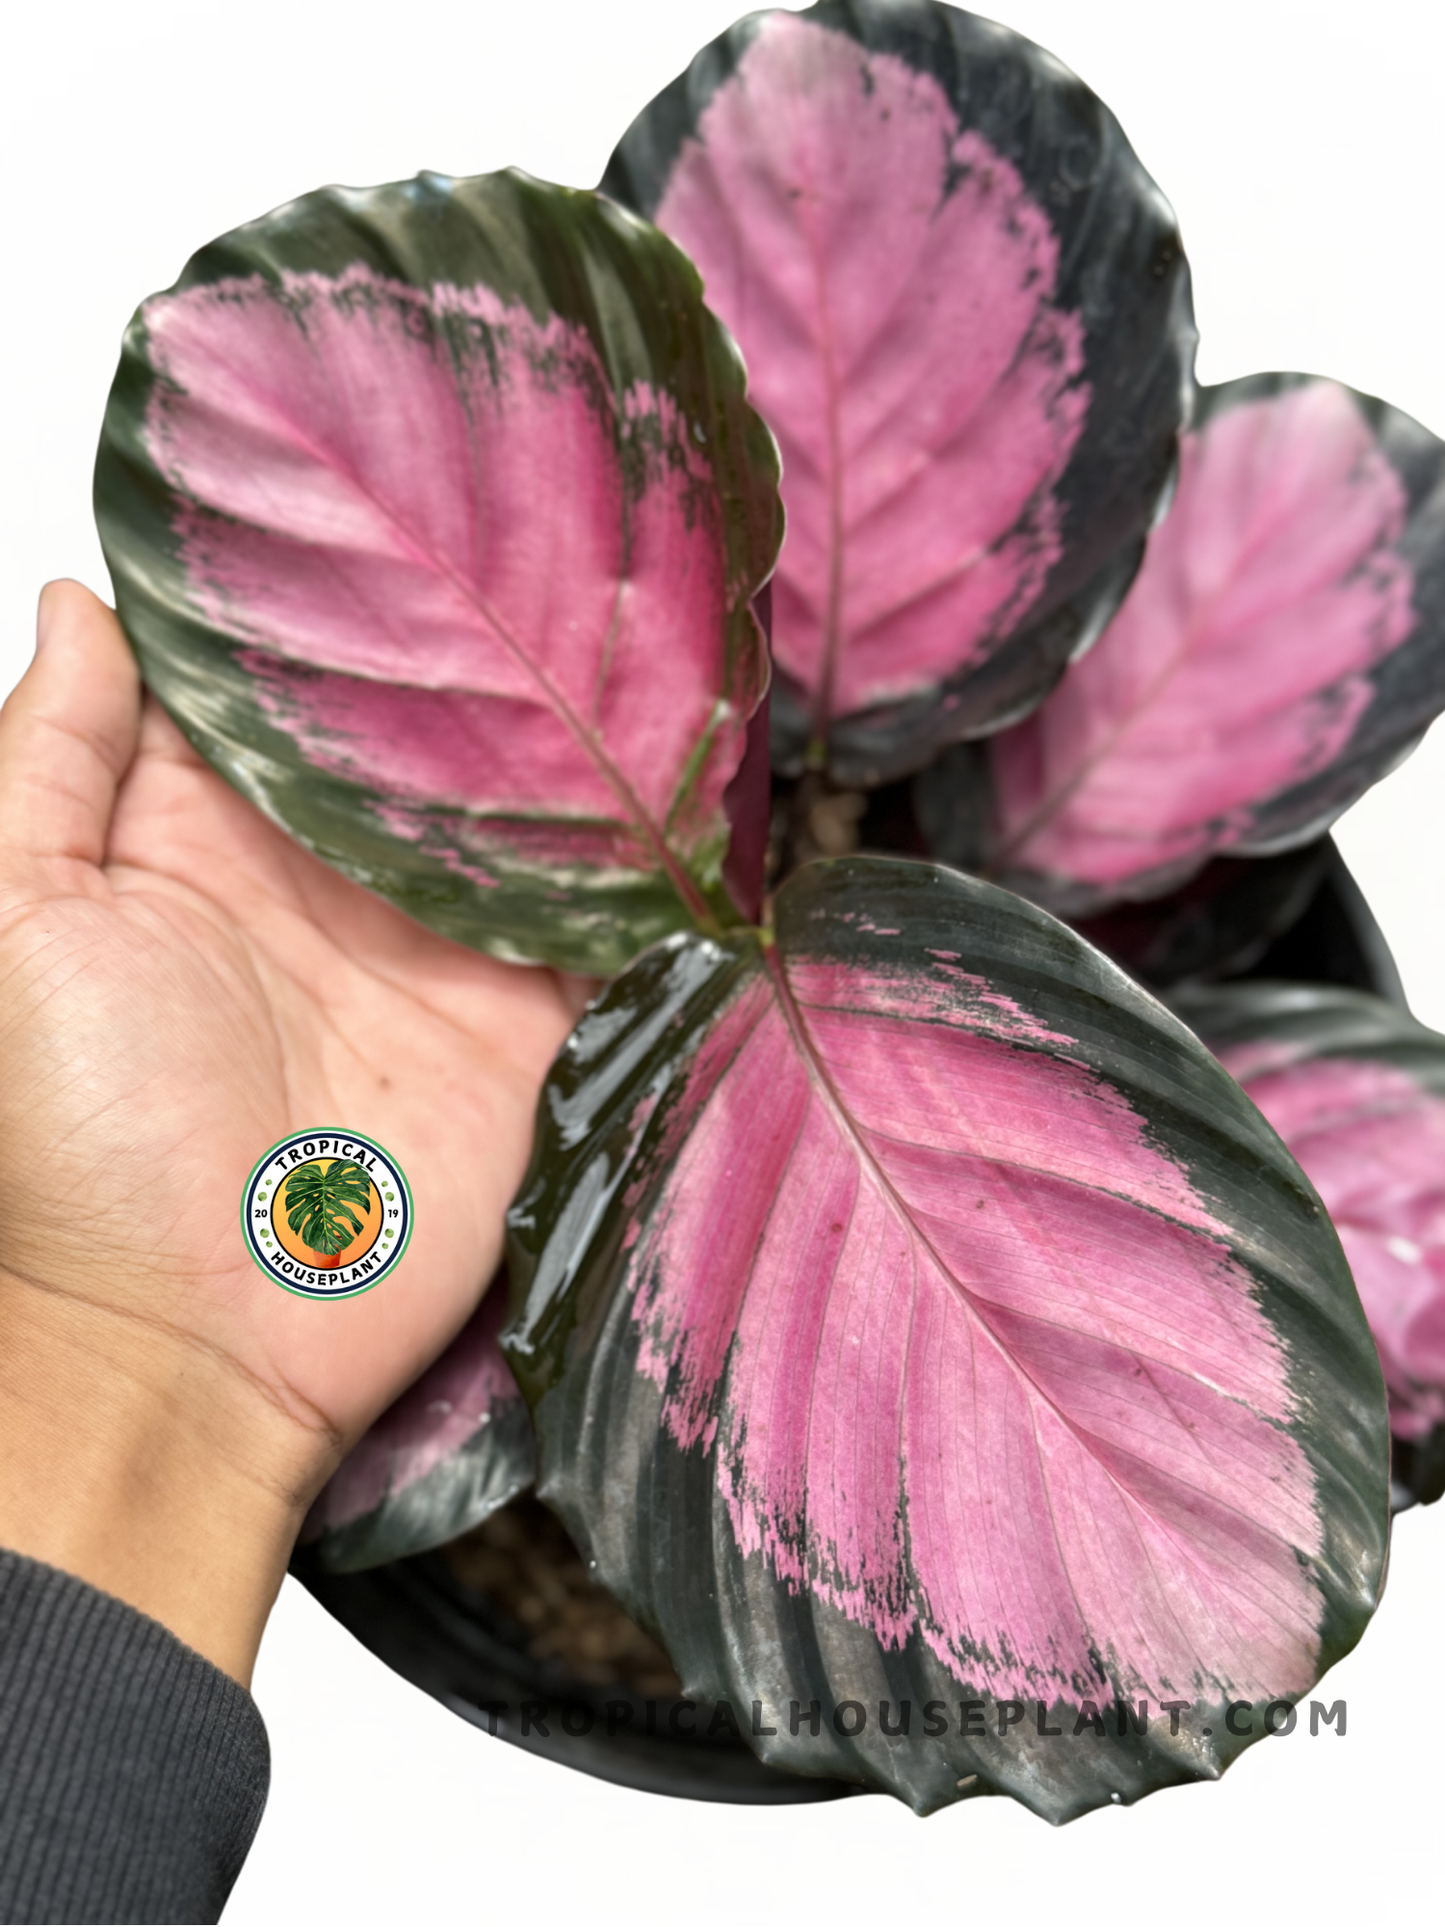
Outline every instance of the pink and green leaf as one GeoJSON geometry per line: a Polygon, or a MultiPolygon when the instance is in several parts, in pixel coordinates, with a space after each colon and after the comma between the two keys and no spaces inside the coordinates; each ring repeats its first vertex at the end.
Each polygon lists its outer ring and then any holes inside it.
{"type": "MultiPolygon", "coordinates": [[[[988,744],[993,800],[988,872],[1070,916],[1170,890],[1217,854],[1268,854],[1312,839],[1411,748],[1445,703],[1445,445],[1398,411],[1326,379],[1272,374],[1202,391],[1194,425],[1184,438],[1178,492],[1122,608],[1099,641],[1032,716],[988,744]]],[[[921,780],[920,814],[945,825],[953,776],[946,759],[921,780]]],[[[946,833],[930,845],[945,861],[954,859],[946,833]]]]}
{"type": "Polygon", "coordinates": [[[502,1339],[539,1427],[539,1486],[631,1612],[663,1638],[690,1694],[760,1707],[754,1744],[770,1763],[885,1788],[925,1812],[981,1789],[1011,1793],[1052,1820],[1220,1770],[1245,1742],[1225,1733],[1225,1702],[1294,1700],[1357,1638],[1378,1594],[1386,1531],[1387,1435],[1380,1370],[1340,1246],[1307,1183],[1254,1108],[1183,1026],[1055,920],[997,889],[928,865],[863,858],[808,866],[779,892],[771,937],[674,938],[639,960],[583,1019],[545,1087],[534,1165],[511,1216],[512,1321],[502,1339]],[[1145,1698],[1155,1711],[1147,1729],[1098,1746],[1037,1736],[1099,1707],[1145,1698]],[[895,1742],[839,1707],[913,1706],[912,1736],[895,1742]],[[1170,1697],[1192,1703],[1177,1734],[1158,1708],[1170,1697]],[[998,1730],[1008,1702],[1028,1706],[1027,1726],[998,1730]],[[820,1734],[788,1715],[819,1701],[820,1734]],[[971,1699],[987,1735],[959,1730],[971,1699]]]}
{"type": "Polygon", "coordinates": [[[532,1484],[534,1473],[533,1431],[527,1407],[497,1342],[506,1307],[505,1282],[496,1280],[473,1317],[438,1359],[374,1424],[347,1456],[312,1506],[301,1535],[301,1544],[316,1543],[321,1567],[332,1572],[353,1572],[426,1551],[470,1530],[532,1484]]]}
{"type": "Polygon", "coordinates": [[[330,862],[447,934],[503,956],[607,973],[667,930],[737,921],[723,878],[730,833],[725,804],[769,670],[751,599],[770,570],[781,530],[773,443],[747,402],[737,351],[702,304],[696,273],[665,237],[607,202],[509,174],[310,195],[202,250],[173,289],[146,302],[132,324],[105,420],[96,508],[121,616],[151,684],[197,746],[243,791],[330,862]]]}
{"type": "Polygon", "coordinates": [[[1262,983],[1226,986],[1182,1000],[1179,1007],[1279,1134],[1318,1191],[1338,1231],[1377,1345],[1389,1395],[1392,1432],[1407,1447],[1418,1448],[1445,1425],[1445,1040],[1401,1009],[1363,993],[1305,985],[1262,983]]]}
{"type": "Polygon", "coordinates": [[[825,760],[843,781],[875,783],[917,768],[942,744],[992,729],[1029,709],[1118,604],[1171,465],[1193,345],[1187,275],[1171,215],[1104,106],[1052,58],[1005,29],[941,4],[826,0],[806,11],[751,14],[710,46],[634,122],[609,165],[602,188],[657,221],[699,265],[708,302],[740,341],[754,396],[782,446],[788,531],[774,586],[774,752],[786,770],[825,760]]]}

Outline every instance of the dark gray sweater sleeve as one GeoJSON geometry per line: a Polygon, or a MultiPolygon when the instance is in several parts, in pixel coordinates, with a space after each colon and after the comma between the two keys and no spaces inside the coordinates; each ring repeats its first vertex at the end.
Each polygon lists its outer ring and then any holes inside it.
{"type": "Polygon", "coordinates": [[[248,1692],[152,1619],[69,1575],[0,1549],[0,1922],[216,1922],[259,1825],[269,1781],[269,1749],[260,1713],[248,1692]]]}

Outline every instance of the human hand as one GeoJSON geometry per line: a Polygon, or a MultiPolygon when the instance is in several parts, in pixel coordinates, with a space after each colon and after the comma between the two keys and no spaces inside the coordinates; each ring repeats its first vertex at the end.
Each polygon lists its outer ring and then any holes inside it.
{"type": "Polygon", "coordinates": [[[0,1388],[0,1543],[68,1570],[142,1608],[244,1682],[304,1508],[345,1449],[460,1327],[499,1260],[504,1210],[525,1169],[540,1081],[580,1007],[580,987],[549,972],[502,965],[434,935],[303,851],[201,762],[140,683],[113,614],[78,584],[57,583],[42,596],[37,657],[0,715],[0,1388]],[[413,1186],[416,1229],[403,1264],[375,1291],[343,1301],[308,1301],[279,1290],[250,1261],[237,1226],[242,1185],[261,1152],[289,1131],[332,1124],[365,1132],[394,1152],[413,1186]]]}

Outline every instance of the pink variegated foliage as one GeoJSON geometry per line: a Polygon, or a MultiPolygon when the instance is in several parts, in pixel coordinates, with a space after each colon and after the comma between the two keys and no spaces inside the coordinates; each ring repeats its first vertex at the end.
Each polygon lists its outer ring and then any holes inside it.
{"type": "Polygon", "coordinates": [[[506,1305],[505,1281],[497,1281],[450,1346],[354,1446],[314,1503],[299,1538],[302,1545],[315,1544],[323,1568],[337,1572],[355,1571],[431,1549],[471,1529],[531,1484],[534,1471],[532,1426],[524,1401],[497,1343],[506,1305]]]}
{"type": "MultiPolygon", "coordinates": [[[[541,1486],[634,1613],[660,1629],[691,1693],[768,1703],[868,1701],[883,1678],[920,1701],[1035,1699],[1076,1712],[1086,1700],[1293,1698],[1319,1674],[1335,1613],[1365,1610],[1377,1578],[1386,1457],[1374,1354],[1337,1241],[1276,1139],[1191,1036],[1061,926],[1002,892],[926,866],[861,859],[802,870],[777,899],[775,943],[680,941],[634,966],[582,1025],[554,1074],[531,1178],[512,1213],[516,1319],[503,1340],[539,1421],[541,1486]],[[650,1517],[666,1492],[677,1555],[662,1569],[644,1555],[650,1517]],[[588,1233],[562,1250],[550,1228],[579,1224],[585,1194],[588,1233]],[[1321,1307],[1323,1326],[1299,1316],[1301,1288],[1321,1307]]],[[[1217,1771],[1229,1752],[1201,1738],[1039,1760],[993,1741],[974,1747],[952,1729],[933,1745],[892,1750],[880,1739],[770,1740],[766,1759],[888,1786],[926,1812],[974,1773],[1056,1819],[1190,1771],[1217,1771]]]]}
{"type": "Polygon", "coordinates": [[[812,697],[818,719],[900,699],[984,657],[989,642],[1019,626],[1062,551],[1057,485],[1082,429],[1089,402],[1080,317],[1054,307],[1058,240],[1014,168],[974,130],[962,131],[940,84],[890,55],[871,55],[849,37],[780,13],[769,17],[684,144],[656,217],[701,268],[710,303],[747,349],[754,397],[780,440],[789,535],[775,585],[775,662],[812,697]]]}
{"type": "Polygon", "coordinates": [[[788,530],[774,588],[775,741],[790,764],[806,753],[864,781],[918,765],[939,742],[997,724],[1035,700],[1129,573],[1104,566],[1142,530],[1166,472],[1192,336],[1169,213],[1097,101],[1027,44],[944,7],[841,7],[753,15],[703,54],[634,124],[603,180],[680,242],[702,271],[708,300],[742,345],[755,399],[781,443],[788,530]],[[987,81],[1001,55],[1038,90],[1035,112],[1001,131],[987,81]],[[1090,234],[1088,285],[1066,244],[1086,221],[1090,234]],[[1107,424],[1095,417],[1093,369],[1108,387],[1107,424]],[[1062,620],[1040,630],[1104,567],[1105,575],[1062,620]],[[1128,339],[1143,324],[1152,352],[1130,362],[1128,339]],[[1095,485],[1083,501],[1073,484],[1087,467],[1095,485]],[[920,27],[941,43],[920,60],[920,27]]]}
{"type": "MultiPolygon", "coordinates": [[[[1035,714],[988,745],[993,807],[985,844],[990,871],[1069,914],[1170,889],[1217,853],[1248,854],[1282,849],[1313,838],[1416,740],[1445,698],[1439,570],[1445,479],[1441,444],[1398,413],[1322,378],[1260,377],[1203,393],[1197,426],[1183,438],[1178,493],[1120,613],[1035,714]]],[[[947,819],[946,776],[931,774],[926,809],[947,819]]]]}
{"type": "MultiPolygon", "coordinates": [[[[788,841],[769,796],[768,748],[797,795],[914,779],[923,828],[956,814],[954,756],[967,752],[996,871],[1071,911],[1160,892],[1223,850],[1246,854],[1311,837],[1426,724],[1445,694],[1437,644],[1440,445],[1402,417],[1331,383],[1267,377],[1208,395],[1182,451],[1177,500],[1121,610],[1175,456],[1194,335],[1174,220],[1103,106],[1056,62],[1003,29],[928,0],[825,0],[739,22],[636,120],[607,169],[607,199],[504,175],[311,195],[206,249],[133,323],[106,419],[96,497],[120,611],[152,686],[223,773],[324,858],[447,934],[505,957],[617,976],[565,1047],[544,1088],[532,1168],[510,1218],[511,1323],[495,1290],[451,1347],[355,1448],[312,1512],[313,1562],[341,1573],[427,1549],[475,1524],[533,1474],[609,1588],[665,1642],[691,1695],[757,1706],[751,1741],[771,1763],[892,1791],[923,1812],[978,1791],[1009,1792],[1053,1820],[1222,1770],[1245,1743],[1224,1704],[1296,1699],[1360,1636],[1384,1570],[1388,1441],[1381,1371],[1340,1244],[1296,1162],[1202,1044],[1077,935],[1019,898],[931,864],[857,858],[763,881],[788,841]],[[1190,1703],[1194,1719],[1119,1728],[1111,1746],[1046,1747],[1050,1723],[1137,1701],[1190,1703]],[[841,1708],[888,1700],[954,1711],[905,1736],[839,1722],[841,1708]]],[[[1432,1322],[1384,1262],[1431,1270],[1430,1127],[1378,1237],[1349,1174],[1304,1128],[1368,1292],[1396,1291],[1386,1362],[1398,1425],[1430,1425],[1432,1322]]],[[[1250,956],[1289,920],[1259,889],[1216,880],[1221,931],[1181,915],[1133,936],[1148,956],[1250,956]]],[[[1264,1096],[1355,1131],[1387,1075],[1332,1063],[1264,1096]]],[[[1404,1140],[1379,1114],[1368,1154],[1382,1172],[1404,1140]]]]}
{"type": "Polygon", "coordinates": [[[1378,1348],[1390,1396],[1392,1430],[1400,1437],[1418,1441],[1445,1420],[1445,1098],[1423,1090],[1407,1075],[1384,1065],[1333,1060],[1239,1075],[1245,1089],[1283,1139],[1319,1192],[1343,1243],[1378,1348]]]}
{"type": "Polygon", "coordinates": [[[121,610],[153,683],[202,749],[258,801],[324,855],[452,935],[510,957],[613,970],[663,930],[737,918],[723,881],[730,823],[725,800],[768,677],[765,644],[748,605],[773,560],[778,519],[772,444],[744,401],[736,353],[698,300],[696,275],[663,238],[596,199],[504,175],[308,197],[199,256],[178,287],[145,303],[132,327],[102,449],[97,498],[121,610]],[[145,514],[158,501],[166,526],[160,556],[145,514]]]}
{"type": "Polygon", "coordinates": [[[739,762],[737,718],[714,751],[716,685],[724,680],[725,571],[715,523],[694,512],[705,466],[667,395],[633,388],[614,415],[596,402],[606,376],[587,336],[556,316],[543,325],[487,288],[412,288],[359,266],[337,276],[284,274],[278,291],[257,274],[155,298],[143,311],[147,350],[157,376],[147,417],[148,447],[179,498],[180,555],[202,615],[244,638],[237,659],[255,676],[258,705],[314,765],[388,799],[377,809],[394,835],[420,843],[442,807],[454,810],[459,832],[449,860],[488,888],[487,838],[503,841],[511,860],[641,870],[659,862],[679,772],[702,744],[709,749],[674,839],[685,858],[717,825],[721,792],[739,762]],[[715,649],[702,677],[670,642],[687,605],[715,649]],[[630,506],[617,444],[635,438],[640,462],[656,465],[630,506]],[[456,368],[439,346],[452,322],[487,345],[456,368]],[[619,770],[617,737],[628,734],[636,763],[630,779],[619,770]]]}
{"type": "Polygon", "coordinates": [[[1359,993],[1313,986],[1226,986],[1184,1004],[1185,1012],[1262,1111],[1315,1186],[1342,1240],[1378,1349],[1390,1400],[1390,1425],[1397,1438],[1417,1446],[1445,1423],[1445,1040],[1395,1007],[1359,993]]]}

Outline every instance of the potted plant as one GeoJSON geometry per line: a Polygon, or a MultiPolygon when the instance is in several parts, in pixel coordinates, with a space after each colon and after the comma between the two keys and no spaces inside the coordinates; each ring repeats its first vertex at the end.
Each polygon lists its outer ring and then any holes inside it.
{"type": "MultiPolygon", "coordinates": [[[[1186,266],[1171,214],[1104,106],[1056,62],[1006,30],[928,0],[826,0],[741,21],[637,118],[593,196],[507,174],[310,195],[212,245],[134,321],[104,425],[96,500],[121,615],[153,687],[203,754],[315,852],[445,933],[503,956],[606,978],[543,1090],[533,1165],[510,1214],[508,1320],[494,1291],[450,1350],[362,1444],[319,1504],[305,1570],[326,1599],[415,1676],[527,1745],[554,1738],[514,1695],[520,1667],[567,1655],[573,1761],[621,1777],[740,1799],[886,1789],[920,1810],[1006,1792],[1054,1821],[1219,1771],[1283,1718],[1360,1634],[1378,1597],[1388,1536],[1390,1411],[1417,1453],[1438,1394],[1428,1183],[1381,1235],[1418,1290],[1386,1378],[1339,1239],[1309,1177],[1229,1070],[1233,1018],[1187,1025],[1157,999],[1295,955],[1389,996],[1389,961],[1324,833],[1444,706],[1440,442],[1395,410],[1322,378],[1276,374],[1198,391],[1186,266]],[[580,1608],[525,1651],[522,1566],[580,1608]],[[545,1525],[486,1526],[534,1477],[581,1559],[545,1525]],[[324,1576],[463,1540],[449,1563],[324,1576]],[[607,1594],[656,1646],[604,1624],[607,1594]],[[588,1683],[585,1631],[615,1671],[588,1683]]],[[[1301,1044],[1290,999],[1248,1002],[1250,1070],[1325,1057],[1432,1118],[1431,1043],[1369,1000],[1301,1044]]],[[[1410,1127],[1371,1140],[1386,1166],[1410,1127]]]]}
{"type": "Polygon", "coordinates": [[[371,1180],[363,1168],[350,1159],[334,1158],[324,1162],[313,1159],[297,1166],[286,1179],[284,1206],[290,1228],[311,1253],[316,1268],[337,1268],[344,1250],[364,1231],[363,1221],[355,1213],[368,1211],[371,1203],[371,1180]]]}

